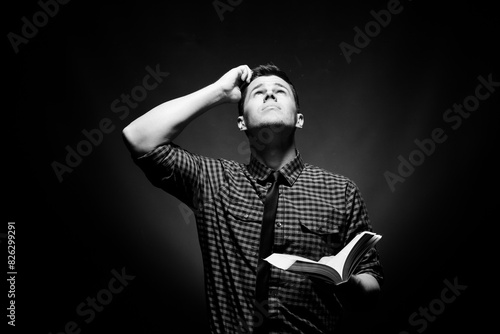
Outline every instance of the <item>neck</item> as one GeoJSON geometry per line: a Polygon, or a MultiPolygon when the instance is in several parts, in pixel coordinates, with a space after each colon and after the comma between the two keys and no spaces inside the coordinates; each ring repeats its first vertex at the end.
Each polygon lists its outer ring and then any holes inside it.
{"type": "Polygon", "coordinates": [[[282,133],[270,137],[262,138],[264,136],[255,136],[249,135],[251,150],[252,154],[257,160],[273,170],[278,170],[296,157],[296,148],[293,131],[291,133],[284,131],[282,133]]]}

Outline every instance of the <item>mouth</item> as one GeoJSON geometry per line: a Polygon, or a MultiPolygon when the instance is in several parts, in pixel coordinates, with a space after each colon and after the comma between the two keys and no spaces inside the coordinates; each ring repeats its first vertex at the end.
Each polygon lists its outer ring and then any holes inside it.
{"type": "Polygon", "coordinates": [[[277,110],[281,110],[281,108],[279,106],[275,105],[269,105],[265,106],[263,109],[262,107],[262,111],[277,110]]]}

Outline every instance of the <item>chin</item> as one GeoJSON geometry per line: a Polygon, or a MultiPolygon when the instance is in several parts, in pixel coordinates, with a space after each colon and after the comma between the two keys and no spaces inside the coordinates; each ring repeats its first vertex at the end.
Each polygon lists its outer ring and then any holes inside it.
{"type": "Polygon", "coordinates": [[[277,134],[281,132],[286,129],[291,130],[295,129],[294,125],[285,123],[281,120],[277,120],[275,121],[267,121],[269,122],[264,121],[247,128],[247,133],[251,134],[258,137],[266,137],[272,133],[276,133],[277,134]]]}
{"type": "Polygon", "coordinates": [[[283,120],[277,119],[269,119],[267,120],[263,120],[251,127],[255,129],[266,128],[280,128],[288,126],[283,120]]]}

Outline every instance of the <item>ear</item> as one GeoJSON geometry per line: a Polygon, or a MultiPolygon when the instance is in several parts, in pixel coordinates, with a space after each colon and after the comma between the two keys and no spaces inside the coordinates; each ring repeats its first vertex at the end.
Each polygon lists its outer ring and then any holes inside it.
{"type": "Polygon", "coordinates": [[[240,131],[244,131],[247,130],[247,129],[243,116],[238,116],[237,124],[240,131]]]}
{"type": "Polygon", "coordinates": [[[297,119],[295,127],[298,128],[302,128],[304,123],[304,118],[303,114],[299,113],[297,113],[297,119]]]}

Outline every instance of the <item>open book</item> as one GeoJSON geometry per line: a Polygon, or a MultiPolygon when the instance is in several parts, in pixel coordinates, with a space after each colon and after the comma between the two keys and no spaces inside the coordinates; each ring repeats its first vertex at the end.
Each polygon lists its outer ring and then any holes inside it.
{"type": "Polygon", "coordinates": [[[376,245],[382,236],[372,232],[364,231],[357,235],[340,251],[336,255],[322,257],[319,261],[315,261],[302,257],[293,255],[274,253],[264,259],[278,268],[292,272],[322,279],[330,283],[339,284],[347,281],[365,254],[376,245]]]}

